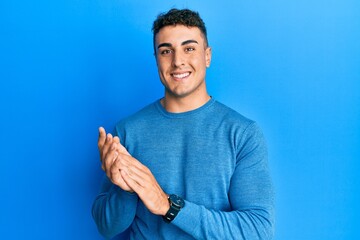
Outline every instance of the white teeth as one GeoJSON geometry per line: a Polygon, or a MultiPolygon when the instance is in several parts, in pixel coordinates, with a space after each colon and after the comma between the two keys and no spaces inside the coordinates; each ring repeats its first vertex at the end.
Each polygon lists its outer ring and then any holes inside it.
{"type": "Polygon", "coordinates": [[[188,72],[180,74],[174,74],[172,75],[176,78],[180,78],[181,79],[186,77],[190,75],[190,73],[188,72]]]}

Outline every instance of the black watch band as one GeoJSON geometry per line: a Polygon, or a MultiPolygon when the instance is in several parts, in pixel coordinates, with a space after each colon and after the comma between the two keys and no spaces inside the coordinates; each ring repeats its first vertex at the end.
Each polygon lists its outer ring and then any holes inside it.
{"type": "Polygon", "coordinates": [[[169,210],[168,211],[164,217],[163,215],[163,219],[166,223],[170,223],[178,214],[181,209],[182,208],[183,208],[185,204],[184,200],[180,197],[174,194],[170,194],[172,195],[169,195],[168,199],[170,206],[169,210]]]}

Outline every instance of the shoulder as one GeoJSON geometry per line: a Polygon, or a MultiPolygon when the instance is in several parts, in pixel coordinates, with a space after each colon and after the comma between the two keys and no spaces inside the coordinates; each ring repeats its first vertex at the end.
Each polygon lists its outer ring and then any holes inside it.
{"type": "Polygon", "coordinates": [[[255,121],[249,118],[248,118],[241,114],[237,111],[232,108],[231,108],[220,102],[216,101],[215,101],[213,110],[215,115],[221,118],[225,121],[229,123],[232,123],[237,125],[241,125],[241,126],[246,128],[246,127],[255,123],[255,121]]]}
{"type": "Polygon", "coordinates": [[[227,125],[231,132],[235,134],[237,139],[241,139],[241,143],[247,142],[247,139],[252,138],[260,139],[264,137],[261,129],[257,122],[241,114],[237,111],[217,101],[216,100],[213,111],[214,111],[213,115],[219,118],[219,122],[220,121],[227,125]]]}

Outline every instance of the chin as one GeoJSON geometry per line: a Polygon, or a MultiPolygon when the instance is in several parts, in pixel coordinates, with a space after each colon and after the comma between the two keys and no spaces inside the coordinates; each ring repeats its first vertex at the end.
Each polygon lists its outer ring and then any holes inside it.
{"type": "Polygon", "coordinates": [[[167,92],[172,96],[173,96],[177,98],[184,98],[190,95],[191,95],[192,92],[190,91],[170,91],[172,92],[167,92]]]}

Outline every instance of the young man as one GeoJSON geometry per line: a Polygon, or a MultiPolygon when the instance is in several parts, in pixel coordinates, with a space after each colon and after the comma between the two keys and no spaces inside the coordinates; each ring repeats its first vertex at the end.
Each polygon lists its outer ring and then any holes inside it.
{"type": "Polygon", "coordinates": [[[267,152],[263,136],[256,123],[246,118],[210,97],[206,90],[205,75],[211,61],[211,49],[208,44],[205,26],[198,13],[186,9],[182,10],[173,9],[166,13],[159,15],[153,24],[155,56],[160,79],[165,89],[165,96],[117,124],[115,138],[101,127],[98,144],[103,169],[107,175],[101,191],[94,203],[92,213],[99,230],[105,236],[110,238],[130,228],[130,239],[272,239],[274,224],[274,211],[273,192],[267,162],[267,152]]]}

